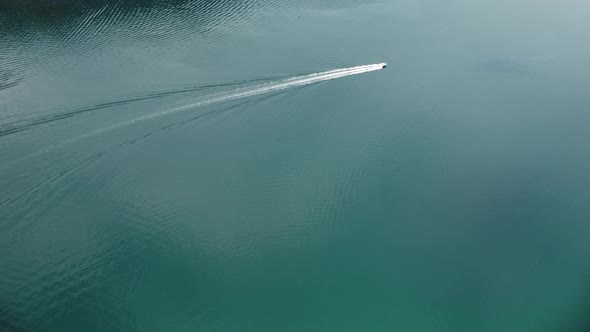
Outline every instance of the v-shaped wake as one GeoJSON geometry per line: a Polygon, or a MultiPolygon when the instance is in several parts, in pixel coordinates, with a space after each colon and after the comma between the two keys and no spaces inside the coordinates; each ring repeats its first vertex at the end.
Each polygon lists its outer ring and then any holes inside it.
{"type": "Polygon", "coordinates": [[[232,90],[211,95],[199,101],[189,104],[173,108],[160,111],[121,122],[80,135],[66,140],[54,145],[46,147],[34,153],[14,161],[8,164],[14,164],[37,155],[45,153],[85,139],[141,122],[179,113],[186,112],[201,107],[224,102],[271,93],[321,82],[380,70],[386,68],[386,63],[372,64],[338,69],[293,77],[285,79],[232,90]]]}

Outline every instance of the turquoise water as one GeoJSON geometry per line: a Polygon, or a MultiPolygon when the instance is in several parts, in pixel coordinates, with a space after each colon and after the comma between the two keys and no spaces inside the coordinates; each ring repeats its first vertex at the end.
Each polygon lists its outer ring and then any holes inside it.
{"type": "Polygon", "coordinates": [[[583,1],[350,0],[228,1],[11,0],[0,3],[0,331],[446,331],[587,331],[590,300],[590,156],[588,152],[590,113],[590,5],[583,1]],[[235,95],[309,74],[388,61],[387,69],[243,96],[235,95]]]}

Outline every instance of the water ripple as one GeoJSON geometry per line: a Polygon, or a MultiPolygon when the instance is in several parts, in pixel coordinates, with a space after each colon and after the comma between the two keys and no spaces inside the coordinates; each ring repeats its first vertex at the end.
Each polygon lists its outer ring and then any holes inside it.
{"type": "Polygon", "coordinates": [[[23,119],[12,122],[0,123],[0,137],[18,133],[29,129],[33,129],[38,126],[72,118],[96,111],[126,104],[133,102],[166,97],[173,95],[202,91],[210,89],[226,87],[237,86],[249,83],[266,81],[276,79],[274,78],[251,79],[240,81],[231,82],[216,84],[209,84],[184,88],[172,91],[167,91],[147,94],[142,96],[116,101],[103,103],[66,112],[58,113],[52,113],[49,115],[43,115],[36,118],[28,119],[23,119]]]}
{"type": "MultiPolygon", "coordinates": [[[[290,112],[305,112],[305,97],[292,110],[281,109],[282,91],[204,107],[202,111],[167,116],[112,132],[100,130],[138,119],[216,93],[237,93],[237,88],[366,62],[359,58],[345,57],[346,45],[323,48],[320,62],[308,61],[292,51],[297,45],[310,46],[309,54],[317,51],[310,42],[294,44],[288,35],[271,43],[265,36],[283,36],[283,24],[304,24],[305,20],[281,21],[298,7],[328,9],[361,1],[312,1],[142,0],[120,1],[97,0],[21,1],[0,1],[0,154],[4,157],[0,165],[0,331],[166,330],[225,327],[238,329],[241,322],[237,318],[225,319],[219,311],[228,301],[217,293],[222,289],[238,289],[249,281],[241,274],[249,263],[259,267],[275,251],[285,255],[317,246],[319,234],[339,228],[346,213],[346,203],[357,198],[358,184],[353,178],[366,176],[364,169],[374,141],[365,141],[351,160],[339,160],[339,164],[318,164],[315,159],[328,147],[297,151],[281,160],[280,143],[267,151],[261,145],[235,154],[269,160],[278,155],[279,167],[242,169],[228,153],[217,153],[217,164],[192,150],[197,147],[218,145],[203,133],[217,132],[220,140],[230,136],[238,140],[245,130],[268,135],[270,129],[253,125],[253,110],[266,107],[277,108],[266,116],[292,119],[290,112]],[[188,174],[198,172],[191,183],[170,177],[183,165],[188,174]],[[237,177],[212,179],[205,171],[221,167],[237,177]],[[183,154],[170,155],[169,141],[185,146],[183,154]],[[312,188],[323,177],[334,187],[312,188]],[[227,202],[232,208],[215,209],[210,202],[227,202]],[[88,140],[75,140],[99,132],[88,140]],[[252,174],[264,175],[256,182],[252,174]],[[310,198],[303,197],[312,187],[310,198]]],[[[299,136],[290,124],[283,129],[294,139],[299,136]]],[[[311,121],[299,117],[300,125],[311,121]]]]}

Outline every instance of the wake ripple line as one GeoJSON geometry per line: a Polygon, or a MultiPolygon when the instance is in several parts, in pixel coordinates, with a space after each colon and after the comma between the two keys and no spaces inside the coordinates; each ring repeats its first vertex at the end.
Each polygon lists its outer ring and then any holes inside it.
{"type": "Polygon", "coordinates": [[[19,159],[12,161],[11,165],[30,158],[65,146],[79,141],[88,138],[145,121],[169,115],[185,112],[192,109],[218,103],[270,93],[296,87],[300,87],[321,82],[380,70],[385,68],[385,63],[372,64],[338,69],[294,77],[275,82],[261,84],[246,88],[240,88],[229,92],[212,95],[209,99],[174,108],[161,111],[118,123],[110,126],[89,132],[84,134],[64,141],[56,145],[50,146],[19,159]]]}
{"type": "Polygon", "coordinates": [[[340,69],[291,78],[278,82],[258,85],[250,88],[246,88],[238,89],[231,93],[227,93],[202,101],[159,112],[143,116],[94,131],[88,133],[66,141],[69,144],[79,140],[100,134],[148,120],[186,111],[192,109],[209,105],[258,95],[277,91],[299,86],[302,86],[353,75],[375,71],[383,69],[383,64],[372,64],[362,66],[340,69]]]}

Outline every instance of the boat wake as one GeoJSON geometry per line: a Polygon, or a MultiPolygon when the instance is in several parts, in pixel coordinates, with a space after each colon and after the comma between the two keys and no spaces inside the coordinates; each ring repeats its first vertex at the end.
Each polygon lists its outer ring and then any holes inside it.
{"type": "Polygon", "coordinates": [[[121,122],[80,135],[63,141],[58,144],[46,147],[27,156],[11,161],[11,165],[30,158],[65,146],[89,138],[141,122],[189,111],[197,108],[219,103],[267,94],[270,94],[297,87],[301,87],[313,84],[359,74],[377,71],[386,68],[386,63],[379,63],[338,69],[298,76],[272,82],[259,84],[250,87],[238,88],[230,91],[210,95],[199,101],[189,104],[149,114],[121,122]]]}
{"type": "Polygon", "coordinates": [[[295,87],[299,87],[312,84],[344,77],[354,75],[380,70],[386,67],[386,63],[380,63],[340,69],[322,72],[290,78],[280,81],[256,85],[252,87],[235,89],[230,92],[220,93],[201,101],[162,111],[143,116],[100,129],[88,133],[73,139],[75,141],[100,134],[140,122],[186,111],[200,107],[207,106],[213,104],[275,92],[295,87]]]}

